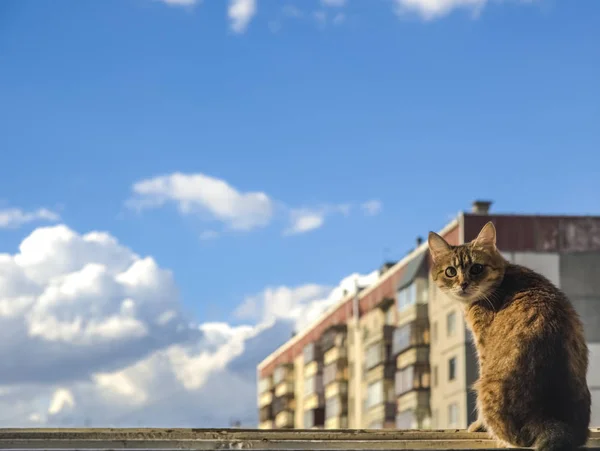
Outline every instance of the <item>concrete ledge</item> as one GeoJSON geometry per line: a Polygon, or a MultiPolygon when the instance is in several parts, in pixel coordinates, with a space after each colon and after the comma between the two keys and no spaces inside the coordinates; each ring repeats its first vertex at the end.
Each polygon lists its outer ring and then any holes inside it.
{"type": "MultiPolygon", "coordinates": [[[[72,450],[144,449],[149,450],[310,450],[346,450],[350,451],[373,450],[458,450],[501,449],[495,441],[490,439],[485,433],[468,433],[463,430],[411,431],[387,430],[368,431],[362,430],[298,430],[270,431],[230,429],[85,429],[0,429],[0,449],[23,450],[59,449],[72,450]]],[[[600,429],[593,429],[587,447],[600,450],[600,429]]]]}

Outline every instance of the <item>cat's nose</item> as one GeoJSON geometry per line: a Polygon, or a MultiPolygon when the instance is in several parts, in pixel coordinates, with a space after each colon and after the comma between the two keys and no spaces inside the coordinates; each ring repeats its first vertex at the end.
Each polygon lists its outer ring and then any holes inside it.
{"type": "Polygon", "coordinates": [[[468,283],[468,282],[462,282],[460,285],[462,290],[465,291],[469,284],[468,283]]]}

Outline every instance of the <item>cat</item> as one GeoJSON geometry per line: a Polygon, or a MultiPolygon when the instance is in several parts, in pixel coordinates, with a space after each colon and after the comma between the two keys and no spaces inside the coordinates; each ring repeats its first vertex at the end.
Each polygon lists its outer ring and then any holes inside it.
{"type": "Polygon", "coordinates": [[[503,445],[509,447],[534,447],[540,451],[570,451],[585,444],[589,436],[591,398],[586,379],[588,364],[588,351],[581,320],[566,295],[543,276],[525,267],[509,263],[496,248],[496,230],[492,222],[488,222],[472,242],[456,246],[450,245],[434,231],[429,233],[428,244],[432,260],[431,277],[442,292],[462,304],[466,321],[474,339],[479,365],[479,380],[472,386],[477,395],[477,419],[469,426],[468,431],[486,431],[503,445]]]}

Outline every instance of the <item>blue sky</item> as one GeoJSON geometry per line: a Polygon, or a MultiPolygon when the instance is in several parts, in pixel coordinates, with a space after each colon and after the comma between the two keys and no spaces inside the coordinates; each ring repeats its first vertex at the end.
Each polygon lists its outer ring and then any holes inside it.
{"type": "MultiPolygon", "coordinates": [[[[415,12],[397,16],[391,2],[348,1],[342,8],[313,2],[258,2],[255,15],[241,34],[230,29],[225,2],[205,1],[189,8],[150,0],[65,1],[51,2],[20,0],[1,3],[0,122],[4,160],[0,168],[0,190],[4,205],[28,210],[43,207],[59,211],[64,222],[79,231],[106,230],[140,254],[151,255],[174,272],[186,304],[211,319],[226,319],[231,305],[270,284],[333,283],[351,271],[367,271],[379,265],[385,255],[396,259],[412,246],[415,236],[443,225],[447,217],[479,197],[495,199],[498,211],[600,213],[596,164],[600,135],[597,125],[600,114],[599,4],[593,1],[490,2],[475,16],[470,8],[460,8],[428,21],[415,12]],[[180,216],[174,207],[135,213],[123,206],[135,181],[176,172],[205,174],[223,180],[240,191],[257,191],[295,208],[379,200],[383,207],[378,216],[331,215],[320,229],[293,236],[281,236],[281,224],[200,241],[202,231],[215,228],[195,215],[180,216]],[[318,10],[328,15],[325,24],[318,21],[318,10]],[[331,18],[343,13],[344,21],[335,25],[331,18]],[[292,5],[302,17],[289,17],[292,5]]],[[[4,250],[14,251],[26,229],[2,231],[0,243],[4,250]]]]}
{"type": "Polygon", "coordinates": [[[496,212],[600,214],[598,166],[600,142],[600,3],[593,0],[484,1],[466,0],[231,1],[154,0],[52,1],[8,0],[0,3],[0,207],[10,219],[0,231],[0,251],[15,254],[21,241],[39,227],[61,222],[79,234],[101,229],[140,256],[152,256],[161,268],[171,269],[183,307],[197,321],[240,323],[233,313],[239,304],[269,287],[334,286],[349,273],[369,273],[387,259],[400,259],[414,244],[415,237],[442,227],[457,210],[468,209],[473,198],[494,199],[496,212]],[[232,203],[219,213],[223,192],[232,203]],[[286,233],[297,219],[298,233],[286,233]]]}

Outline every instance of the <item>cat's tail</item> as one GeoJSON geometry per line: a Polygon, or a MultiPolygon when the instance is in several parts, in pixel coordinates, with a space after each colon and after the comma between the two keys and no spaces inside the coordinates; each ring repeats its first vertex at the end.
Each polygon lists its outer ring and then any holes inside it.
{"type": "Polygon", "coordinates": [[[573,451],[584,445],[587,440],[589,433],[587,427],[584,433],[578,433],[573,430],[572,426],[566,423],[555,422],[545,424],[538,435],[535,444],[536,451],[573,451]]]}

